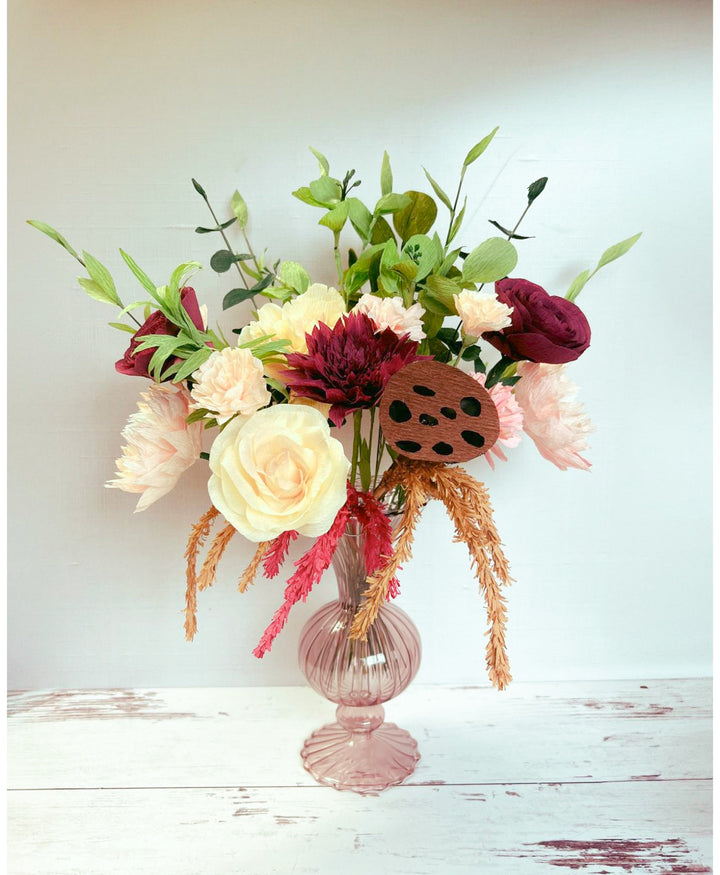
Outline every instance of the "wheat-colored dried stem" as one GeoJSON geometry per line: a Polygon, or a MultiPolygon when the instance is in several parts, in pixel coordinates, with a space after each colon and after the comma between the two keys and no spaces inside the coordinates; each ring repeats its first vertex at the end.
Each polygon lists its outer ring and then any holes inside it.
{"type": "Polygon", "coordinates": [[[186,593],[185,624],[186,640],[193,640],[197,627],[196,611],[197,607],[197,556],[209,533],[212,523],[219,513],[215,507],[211,506],[209,510],[205,512],[197,523],[192,527],[184,556],[187,561],[186,576],[186,593]]]}
{"type": "Polygon", "coordinates": [[[236,529],[229,523],[217,534],[210,548],[198,578],[198,590],[201,591],[212,585],[215,581],[217,566],[227,546],[232,538],[236,534],[236,529]]]}
{"type": "Polygon", "coordinates": [[[251,561],[243,573],[238,584],[238,589],[241,593],[245,592],[248,587],[253,584],[262,561],[272,542],[269,540],[259,543],[256,551],[251,561]]]}

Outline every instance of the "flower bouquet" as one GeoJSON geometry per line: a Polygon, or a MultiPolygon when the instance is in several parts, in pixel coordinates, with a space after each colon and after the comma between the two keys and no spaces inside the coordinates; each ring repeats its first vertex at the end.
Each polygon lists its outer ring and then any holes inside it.
{"type": "Polygon", "coordinates": [[[42,222],[29,222],[62,245],[88,272],[78,280],[87,295],[120,310],[110,326],[133,335],[115,370],[148,380],[122,434],[125,444],[110,486],[139,495],[138,512],[169,493],[190,465],[207,464],[210,507],[192,527],[187,545],[185,632],[189,641],[197,632],[197,593],[213,584],[222,554],[237,532],[258,546],[238,582],[244,592],[259,574],[276,578],[297,536],[312,539],[287,580],[284,598],[253,651],[262,658],[286,623],[293,604],[305,599],[333,562],[340,597],[309,620],[301,638],[300,663],[311,685],[338,704],[338,721],[313,734],[302,751],[306,767],[319,779],[336,787],[371,793],[404,779],[418,761],[417,746],[406,732],[383,722],[382,703],[405,688],[418,669],[421,643],[413,623],[392,601],[399,591],[398,573],[411,556],[414,530],[427,501],[441,500],[467,550],[488,610],[487,668],[491,682],[501,690],[511,681],[505,646],[506,606],[502,588],[512,582],[485,488],[458,464],[483,455],[492,468],[527,434],[544,457],[561,469],[591,467],[583,456],[590,425],[565,369],[590,347],[591,327],[575,301],[585,284],[602,267],[630,250],[639,234],[605,250],[595,268],[582,271],[562,298],[516,275],[518,227],[545,188],[546,177],[530,183],[521,214],[513,225],[490,219],[494,235],[476,245],[464,240],[464,176],[492,142],[497,128],[467,152],[453,198],[425,171],[433,195],[417,190],[396,193],[387,152],[381,161],[379,198],[369,205],[358,197],[354,169],[335,179],[325,156],[313,149],[319,175],[292,195],[322,213],[318,222],[331,233],[336,276],[333,286],[317,283],[297,261],[269,261],[248,242],[248,206],[236,190],[228,220],[218,218],[202,185],[192,180],[213,221],[195,231],[223,240],[210,259],[211,269],[234,280],[223,299],[223,310],[244,306],[245,315],[227,337],[208,317],[189,282],[200,263],[181,263],[165,285],[158,285],[124,250],[120,254],[146,294],[125,306],[105,265],[85,251],[80,256],[58,231],[42,222]],[[335,433],[352,427],[352,449],[349,459],[335,433]],[[340,247],[343,231],[355,234],[351,248],[340,247]],[[202,449],[206,431],[213,437],[207,452],[202,449]],[[239,233],[239,249],[228,237],[239,233]],[[201,564],[201,550],[213,534],[201,564]]]}

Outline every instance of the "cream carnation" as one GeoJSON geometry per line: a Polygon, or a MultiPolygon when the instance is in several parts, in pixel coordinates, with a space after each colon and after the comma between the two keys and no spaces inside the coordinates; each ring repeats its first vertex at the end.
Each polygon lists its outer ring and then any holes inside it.
{"type": "Polygon", "coordinates": [[[328,423],[321,413],[307,406],[282,404],[264,409],[249,417],[237,417],[226,426],[212,444],[209,463],[212,474],[207,488],[213,504],[240,533],[250,540],[258,542],[271,539],[286,531],[293,530],[310,537],[319,536],[328,530],[347,497],[346,484],[350,464],[339,441],[331,437],[328,423]]]}
{"type": "Polygon", "coordinates": [[[217,423],[222,424],[237,413],[248,415],[267,405],[271,399],[263,374],[263,363],[253,356],[249,349],[244,349],[228,347],[214,352],[193,374],[194,385],[191,391],[195,409],[204,408],[216,414],[217,423]]]}
{"type": "Polygon", "coordinates": [[[166,383],[154,383],[141,397],[137,411],[130,416],[121,436],[127,443],[122,449],[122,457],[116,461],[118,478],[108,482],[106,486],[133,493],[142,493],[135,510],[140,512],[173,489],[181,474],[197,460],[202,449],[203,423],[186,424],[186,419],[190,411],[190,397],[184,387],[166,383]]]}
{"type": "Polygon", "coordinates": [[[500,302],[494,292],[489,291],[464,290],[459,294],[453,296],[457,312],[463,322],[462,329],[463,333],[477,337],[488,331],[499,331],[511,325],[510,315],[514,309],[500,302]]]}
{"type": "Polygon", "coordinates": [[[364,293],[352,311],[364,313],[373,321],[379,330],[390,328],[397,336],[408,335],[411,340],[419,342],[426,337],[422,324],[422,318],[426,312],[418,302],[408,308],[404,307],[401,299],[395,296],[383,298],[369,293],[364,293]]]}
{"type": "MultiPolygon", "coordinates": [[[[307,352],[306,336],[320,321],[332,328],[346,311],[344,299],[336,289],[320,284],[312,284],[304,293],[285,303],[282,307],[272,303],[265,304],[258,310],[257,319],[244,327],[239,336],[240,344],[268,335],[276,339],[284,339],[289,341],[287,352],[307,352]]],[[[280,364],[275,363],[267,365],[267,372],[278,379],[285,367],[284,363],[280,364]]]]}
{"type": "Polygon", "coordinates": [[[514,388],[514,394],[524,413],[524,429],[535,443],[541,455],[564,471],[569,467],[588,470],[592,464],[579,454],[588,448],[587,436],[594,428],[586,415],[582,404],[571,400],[577,393],[577,386],[565,375],[566,364],[539,364],[527,362],[519,362],[516,371],[521,378],[514,388]]]}

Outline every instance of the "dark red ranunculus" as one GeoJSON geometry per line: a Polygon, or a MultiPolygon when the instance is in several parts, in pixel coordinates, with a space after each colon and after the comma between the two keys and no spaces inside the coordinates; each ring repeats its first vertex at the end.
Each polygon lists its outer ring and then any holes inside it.
{"type": "MultiPolygon", "coordinates": [[[[177,336],[180,329],[166,318],[160,310],[153,312],[132,337],[130,344],[123,357],[115,363],[115,368],[119,373],[144,377],[150,377],[148,368],[151,358],[155,351],[155,347],[147,349],[135,354],[135,350],[144,336],[157,334],[177,336]]],[[[191,287],[184,287],[181,291],[181,303],[195,326],[202,331],[204,326],[195,292],[191,287]]]]}
{"type": "Polygon", "coordinates": [[[516,361],[524,360],[540,363],[560,364],[576,360],[590,346],[591,332],[587,319],[578,306],[562,297],[549,295],[543,288],[524,279],[507,278],[495,283],[495,290],[499,301],[514,309],[511,315],[512,324],[501,331],[484,333],[483,337],[506,357],[516,361]]]}
{"type": "Polygon", "coordinates": [[[295,395],[330,404],[329,419],[337,426],[341,426],[350,412],[375,406],[391,376],[411,362],[429,357],[417,355],[418,342],[409,340],[407,335],[400,337],[389,328],[379,331],[373,321],[364,313],[352,313],[337,322],[333,329],[320,322],[307,337],[307,353],[291,353],[287,355],[287,362],[291,369],[283,372],[283,378],[295,395]]]}

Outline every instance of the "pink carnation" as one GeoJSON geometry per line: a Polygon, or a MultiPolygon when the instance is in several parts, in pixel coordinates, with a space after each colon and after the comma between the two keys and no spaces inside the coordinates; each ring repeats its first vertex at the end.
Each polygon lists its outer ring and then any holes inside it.
{"type": "Polygon", "coordinates": [[[572,400],[578,392],[577,386],[568,379],[565,372],[566,364],[543,364],[520,362],[516,371],[521,378],[514,388],[514,394],[524,413],[524,429],[534,441],[541,455],[563,471],[570,467],[588,471],[592,464],[579,454],[588,448],[587,435],[594,429],[581,404],[572,400]]]}
{"type": "MultiPolygon", "coordinates": [[[[503,461],[507,461],[507,457],[497,444],[502,444],[508,448],[514,448],[520,443],[523,426],[523,412],[513,394],[511,387],[496,382],[488,391],[498,413],[500,430],[497,442],[483,455],[493,470],[495,466],[492,455],[503,461]]],[[[485,374],[478,373],[471,376],[484,387],[486,380],[485,374]]]]}

